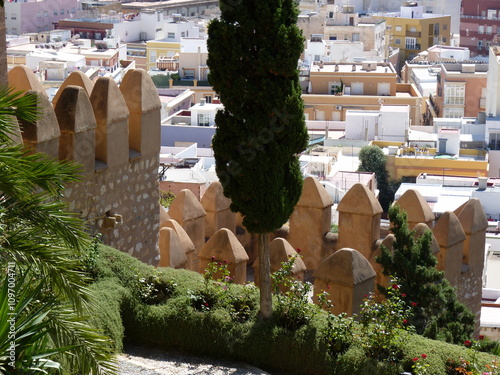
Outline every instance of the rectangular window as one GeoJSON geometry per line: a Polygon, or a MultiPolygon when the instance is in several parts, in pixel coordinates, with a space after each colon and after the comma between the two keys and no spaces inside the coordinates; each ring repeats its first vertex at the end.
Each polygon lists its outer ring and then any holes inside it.
{"type": "Polygon", "coordinates": [[[460,108],[445,108],[444,111],[444,117],[447,118],[460,118],[464,116],[464,108],[462,107],[460,108]]]}
{"type": "Polygon", "coordinates": [[[431,6],[426,6],[426,13],[433,13],[433,7],[431,6]]]}
{"type": "Polygon", "coordinates": [[[402,29],[402,27],[400,26],[396,26],[395,29],[397,31],[401,31],[402,29]]]}
{"type": "Polygon", "coordinates": [[[169,39],[174,39],[175,37],[175,33],[173,32],[168,32],[167,37],[169,39]]]}
{"type": "Polygon", "coordinates": [[[353,43],[355,41],[359,41],[360,39],[360,33],[352,33],[352,39],[353,43]]]}
{"type": "Polygon", "coordinates": [[[439,35],[440,29],[440,25],[441,24],[437,23],[435,24],[434,25],[434,35],[439,35]]]}
{"type": "Polygon", "coordinates": [[[184,37],[182,38],[186,37],[186,33],[184,31],[182,32],[181,33],[181,37],[184,37]]]}
{"type": "Polygon", "coordinates": [[[46,11],[44,11],[44,17],[48,17],[48,12],[46,11]]]}
{"type": "Polygon", "coordinates": [[[194,79],[194,69],[184,69],[184,78],[189,79],[194,79]]]}
{"type": "Polygon", "coordinates": [[[320,61],[321,60],[321,56],[319,55],[314,55],[314,61],[320,61]]]}
{"type": "Polygon", "coordinates": [[[209,126],[210,124],[210,118],[209,114],[200,114],[202,113],[198,114],[198,126],[209,126]]]}
{"type": "Polygon", "coordinates": [[[445,92],[444,103],[447,105],[463,105],[465,101],[465,85],[447,84],[445,84],[445,92]]]}
{"type": "Polygon", "coordinates": [[[484,27],[483,25],[479,25],[478,28],[478,33],[480,34],[484,34],[484,27]]]}
{"type": "Polygon", "coordinates": [[[57,9],[53,11],[53,15],[56,16],[58,15],[58,10],[57,9]]]}
{"type": "Polygon", "coordinates": [[[491,26],[487,26],[486,29],[486,34],[488,35],[492,35],[492,33],[493,27],[491,26]]]}
{"type": "Polygon", "coordinates": [[[482,50],[483,46],[483,42],[482,40],[478,40],[477,46],[478,50],[482,50]]]}
{"type": "Polygon", "coordinates": [[[448,28],[448,24],[444,23],[446,24],[443,24],[443,30],[447,30],[448,28]]]}
{"type": "Polygon", "coordinates": [[[62,15],[66,12],[65,11],[64,9],[60,9],[60,15],[62,15]]]}
{"type": "Polygon", "coordinates": [[[416,38],[411,38],[407,37],[406,39],[405,48],[408,49],[416,49],[416,38]]]}
{"type": "Polygon", "coordinates": [[[149,52],[150,54],[149,62],[151,63],[155,63],[157,59],[157,52],[156,50],[152,50],[149,52]]]}
{"type": "Polygon", "coordinates": [[[17,18],[16,14],[12,14],[11,17],[12,20],[16,20],[17,18]]]}
{"type": "Polygon", "coordinates": [[[351,85],[351,95],[363,95],[364,90],[364,86],[363,82],[353,82],[351,85]]]}
{"type": "Polygon", "coordinates": [[[377,95],[382,96],[389,96],[390,94],[390,83],[382,82],[377,84],[377,95]]]}
{"type": "Polygon", "coordinates": [[[211,102],[212,104],[212,96],[210,95],[206,95],[205,98],[206,103],[210,104],[211,102]]]}
{"type": "Polygon", "coordinates": [[[418,29],[414,26],[411,26],[409,29],[410,32],[416,32],[417,30],[418,29]]]}
{"type": "Polygon", "coordinates": [[[401,43],[401,39],[397,38],[395,40],[395,44],[400,45],[401,43]]]}

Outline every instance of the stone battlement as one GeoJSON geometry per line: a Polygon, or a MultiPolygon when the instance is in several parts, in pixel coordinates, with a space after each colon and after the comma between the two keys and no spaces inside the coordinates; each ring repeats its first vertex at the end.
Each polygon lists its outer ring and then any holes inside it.
{"type": "Polygon", "coordinates": [[[160,114],[161,104],[155,88],[148,74],[142,69],[128,71],[119,87],[111,78],[100,77],[93,82],[80,71],[72,73],[64,82],[50,104],[47,94],[31,70],[24,66],[16,66],[8,74],[9,86],[13,89],[37,96],[40,116],[36,123],[19,123],[25,148],[37,152],[43,152],[59,160],[72,160],[82,165],[82,180],[66,187],[64,195],[69,204],[70,209],[78,213],[91,233],[102,232],[105,243],[130,254],[148,263],[156,263],[159,222],[158,202],[159,198],[158,170],[160,143],[160,114]]]}

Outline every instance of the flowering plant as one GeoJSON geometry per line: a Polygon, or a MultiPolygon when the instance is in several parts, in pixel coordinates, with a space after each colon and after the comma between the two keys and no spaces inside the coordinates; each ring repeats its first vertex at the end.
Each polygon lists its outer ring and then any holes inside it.
{"type": "Polygon", "coordinates": [[[427,356],[426,354],[422,354],[420,355],[422,356],[413,358],[413,363],[412,367],[413,373],[415,375],[419,375],[430,374],[429,371],[429,365],[426,360],[427,356]]]}

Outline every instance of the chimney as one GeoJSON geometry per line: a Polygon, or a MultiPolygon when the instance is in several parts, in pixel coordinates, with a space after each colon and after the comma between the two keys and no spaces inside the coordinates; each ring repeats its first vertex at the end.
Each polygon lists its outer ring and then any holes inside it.
{"type": "Polygon", "coordinates": [[[480,190],[484,190],[488,187],[487,186],[488,177],[478,177],[478,189],[480,190]]]}

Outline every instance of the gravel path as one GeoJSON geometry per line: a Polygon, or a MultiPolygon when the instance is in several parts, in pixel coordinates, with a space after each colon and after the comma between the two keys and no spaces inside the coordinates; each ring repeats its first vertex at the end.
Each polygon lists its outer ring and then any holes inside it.
{"type": "Polygon", "coordinates": [[[138,347],[126,347],[126,353],[117,356],[119,375],[203,375],[269,375],[269,373],[242,363],[223,361],[191,356],[178,353],[167,352],[155,349],[149,349],[138,347]]]}

